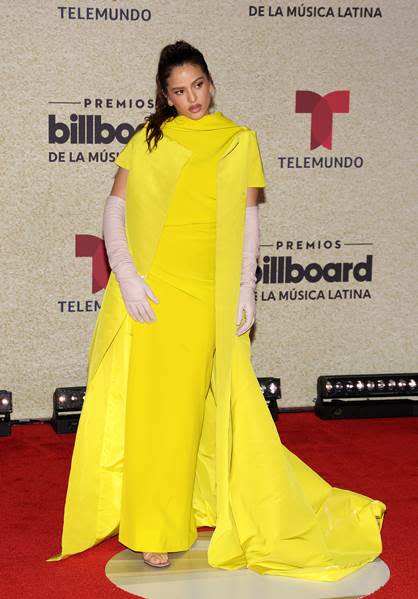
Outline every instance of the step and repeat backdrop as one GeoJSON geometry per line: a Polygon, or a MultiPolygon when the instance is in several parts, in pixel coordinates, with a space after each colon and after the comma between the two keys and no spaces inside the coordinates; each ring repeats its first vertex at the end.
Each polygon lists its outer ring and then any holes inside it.
{"type": "Polygon", "coordinates": [[[252,339],[253,365],[257,375],[281,377],[283,406],[313,406],[317,377],[322,374],[407,372],[417,370],[418,308],[417,180],[416,155],[416,44],[418,5],[414,0],[390,0],[250,3],[245,1],[65,0],[60,2],[28,0],[2,4],[3,36],[1,127],[3,182],[1,226],[1,318],[2,330],[0,388],[13,391],[14,419],[51,417],[53,390],[60,386],[86,385],[88,349],[109,273],[106,269],[102,236],[102,213],[117,168],[113,161],[138,123],[154,109],[155,77],[159,53],[164,46],[182,38],[202,50],[216,85],[215,110],[257,131],[267,182],[260,209],[261,243],[257,291],[257,320],[252,339]]]}

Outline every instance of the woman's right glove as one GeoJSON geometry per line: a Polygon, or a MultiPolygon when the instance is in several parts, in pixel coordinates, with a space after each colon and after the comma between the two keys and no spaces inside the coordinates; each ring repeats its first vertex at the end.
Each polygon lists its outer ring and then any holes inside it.
{"type": "Polygon", "coordinates": [[[110,266],[119,284],[121,292],[127,311],[134,320],[150,323],[156,321],[156,317],[147,297],[156,303],[160,302],[144,279],[143,275],[138,274],[129,251],[125,230],[125,217],[126,199],[110,194],[106,199],[103,218],[103,232],[105,245],[110,266]]]}

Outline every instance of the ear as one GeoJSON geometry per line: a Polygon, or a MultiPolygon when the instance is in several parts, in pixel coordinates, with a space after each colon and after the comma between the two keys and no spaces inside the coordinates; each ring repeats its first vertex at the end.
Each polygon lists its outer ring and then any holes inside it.
{"type": "Polygon", "coordinates": [[[173,105],[172,101],[168,98],[167,93],[166,95],[163,91],[164,98],[165,96],[166,102],[167,102],[169,106],[173,106],[173,105]]]}

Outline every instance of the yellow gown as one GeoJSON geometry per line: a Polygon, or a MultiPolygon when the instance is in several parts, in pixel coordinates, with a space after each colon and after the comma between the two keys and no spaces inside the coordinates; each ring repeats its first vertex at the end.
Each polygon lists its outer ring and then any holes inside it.
{"type": "Polygon", "coordinates": [[[229,570],[246,567],[258,573],[327,581],[339,580],[377,557],[382,549],[380,532],[386,506],[379,500],[330,485],[282,444],[252,368],[249,333],[237,337],[235,329],[247,187],[263,187],[265,183],[255,132],[215,112],[195,121],[183,115],[163,124],[164,134],[155,152],[147,153],[144,128],[131,138],[115,162],[128,171],[126,226],[128,243],[139,273],[143,274],[161,303],[151,304],[158,320],[151,324],[134,322],[127,314],[116,279],[111,272],[90,349],[87,389],[74,449],[65,507],[61,553],[49,558],[54,562],[86,549],[117,533],[122,543],[135,550],[158,551],[186,551],[197,537],[196,526],[216,526],[208,548],[208,564],[229,570]]]}
{"type": "MultiPolygon", "coordinates": [[[[146,280],[161,303],[150,302],[157,320],[149,325],[133,321],[126,404],[125,455],[119,533],[119,540],[133,551],[182,551],[190,547],[197,537],[195,517],[192,504],[198,448],[203,425],[205,401],[209,387],[215,349],[215,310],[216,170],[217,161],[239,127],[229,120],[221,118],[218,112],[197,120],[182,115],[163,124],[163,132],[192,151],[191,158],[182,170],[171,198],[167,215],[152,264],[146,280]]],[[[257,163],[251,174],[250,184],[264,186],[264,178],[257,163]]],[[[129,170],[131,161],[121,153],[116,160],[117,164],[129,170]]]]}

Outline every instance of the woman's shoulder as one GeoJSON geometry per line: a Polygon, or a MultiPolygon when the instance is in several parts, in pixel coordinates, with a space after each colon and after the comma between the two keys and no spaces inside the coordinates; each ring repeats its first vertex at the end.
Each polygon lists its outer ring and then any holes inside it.
{"type": "Polygon", "coordinates": [[[257,143],[258,143],[257,139],[257,135],[256,130],[246,125],[241,124],[237,127],[239,127],[237,135],[243,141],[244,139],[246,143],[251,146],[252,144],[257,143]]]}
{"type": "Polygon", "coordinates": [[[136,127],[136,128],[132,134],[129,141],[133,144],[145,139],[146,135],[147,127],[147,122],[144,121],[136,127]]]}
{"type": "Polygon", "coordinates": [[[255,130],[250,127],[246,125],[239,125],[239,130],[237,134],[238,136],[241,140],[245,140],[246,143],[250,145],[254,143],[255,141],[257,144],[257,135],[255,130]]]}
{"type": "Polygon", "coordinates": [[[254,135],[256,135],[256,130],[249,126],[241,124],[240,126],[242,131],[249,135],[249,136],[254,135]]]}
{"type": "Polygon", "coordinates": [[[131,134],[128,140],[125,145],[124,149],[131,153],[139,148],[146,140],[146,123],[144,122],[137,126],[135,130],[131,134]]]}

